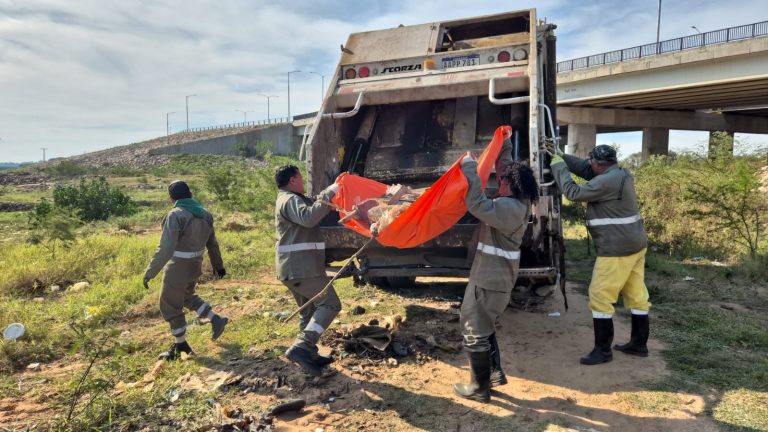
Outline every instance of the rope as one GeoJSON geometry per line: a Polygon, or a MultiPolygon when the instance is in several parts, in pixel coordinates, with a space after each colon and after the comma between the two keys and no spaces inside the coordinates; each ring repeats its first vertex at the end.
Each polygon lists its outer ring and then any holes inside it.
{"type": "Polygon", "coordinates": [[[359,249],[352,255],[349,259],[336,273],[333,277],[322,290],[289,316],[281,322],[286,322],[290,320],[299,313],[307,308],[320,298],[324,296],[331,285],[346,269],[360,253],[364,250],[375,240],[376,237],[375,232],[372,237],[359,249]]]}

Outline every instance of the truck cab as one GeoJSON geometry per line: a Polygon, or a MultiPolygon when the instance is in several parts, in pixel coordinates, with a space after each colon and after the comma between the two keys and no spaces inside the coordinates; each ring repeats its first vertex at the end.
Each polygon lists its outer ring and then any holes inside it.
{"type": "MultiPolygon", "coordinates": [[[[309,193],[317,193],[332,182],[340,172],[351,172],[388,184],[404,184],[414,189],[431,186],[467,149],[478,155],[491,140],[497,126],[512,125],[513,156],[531,165],[540,186],[541,199],[533,206],[522,250],[518,285],[534,290],[545,285],[553,287],[564,282],[559,195],[550,172],[548,156],[539,149],[545,140],[557,141],[555,72],[555,25],[537,22],[535,8],[529,10],[350,34],[342,49],[340,60],[306,142],[309,193]]],[[[420,276],[468,277],[477,244],[478,221],[468,213],[453,228],[434,239],[414,248],[400,249],[377,245],[364,250],[353,273],[377,284],[397,286],[407,285],[420,276]]],[[[347,259],[365,243],[365,238],[338,224],[338,215],[332,213],[321,224],[329,264],[347,259]]],[[[494,196],[497,184],[493,175],[486,191],[489,196],[494,196]]]]}

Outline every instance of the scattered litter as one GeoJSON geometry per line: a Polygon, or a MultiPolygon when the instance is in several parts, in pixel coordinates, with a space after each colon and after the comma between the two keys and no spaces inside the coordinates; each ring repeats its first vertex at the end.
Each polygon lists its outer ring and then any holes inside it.
{"type": "Polygon", "coordinates": [[[394,358],[388,358],[387,361],[387,365],[391,367],[397,367],[398,365],[398,361],[394,358]]]}
{"type": "Polygon", "coordinates": [[[378,326],[379,324],[379,320],[377,319],[371,319],[368,324],[368,325],[373,326],[378,326]]]}
{"type": "Polygon", "coordinates": [[[717,267],[729,267],[729,265],[725,263],[717,261],[712,261],[711,260],[710,265],[717,267]]]}
{"type": "Polygon", "coordinates": [[[45,298],[43,297],[37,297],[33,298],[33,300],[34,302],[41,303],[45,301],[45,298]]]}
{"type": "Polygon", "coordinates": [[[25,332],[25,328],[23,324],[19,323],[11,323],[3,332],[3,339],[14,341],[19,338],[23,336],[25,332]]]}
{"type": "Polygon", "coordinates": [[[704,259],[704,257],[698,256],[694,257],[691,257],[690,260],[693,261],[700,261],[704,259]]]}
{"type": "Polygon", "coordinates": [[[149,372],[148,372],[138,381],[130,383],[118,382],[115,387],[117,391],[121,392],[126,389],[131,388],[143,387],[145,392],[150,391],[158,374],[167,366],[168,362],[162,360],[158,360],[149,372]]]}
{"type": "Polygon", "coordinates": [[[560,312],[551,312],[546,315],[548,316],[555,317],[555,318],[560,316],[560,312]]]}
{"type": "Polygon", "coordinates": [[[32,363],[28,365],[26,369],[29,371],[40,371],[41,369],[41,364],[38,362],[34,363],[32,363]]]}
{"type": "Polygon", "coordinates": [[[169,399],[170,402],[172,403],[177,402],[180,396],[180,393],[178,389],[172,389],[168,391],[169,399]]]}
{"type": "Polygon", "coordinates": [[[359,305],[356,306],[350,310],[349,314],[352,315],[360,315],[365,314],[366,310],[366,309],[359,305]]]}
{"type": "Polygon", "coordinates": [[[542,285],[544,286],[537,287],[534,292],[537,296],[542,297],[548,297],[554,294],[555,290],[555,286],[553,285],[542,285]]]}
{"type": "Polygon", "coordinates": [[[338,325],[339,324],[342,322],[338,319],[335,319],[333,322],[333,323],[338,325]]]}
{"type": "Polygon", "coordinates": [[[287,412],[300,412],[306,405],[306,401],[302,399],[294,399],[277,405],[273,407],[269,410],[269,416],[275,416],[287,412]]]}
{"type": "Polygon", "coordinates": [[[50,288],[50,292],[55,293],[53,292],[57,292],[61,290],[61,287],[58,285],[52,285],[50,288]]]}
{"type": "Polygon", "coordinates": [[[442,343],[437,341],[433,335],[423,336],[419,335],[418,337],[424,340],[430,347],[434,348],[438,348],[450,353],[458,353],[460,350],[456,347],[446,343],[442,343]]]}
{"type": "Polygon", "coordinates": [[[287,311],[282,311],[275,314],[275,318],[280,321],[281,321],[287,318],[291,313],[287,311]]]}
{"type": "Polygon", "coordinates": [[[685,281],[694,281],[695,279],[695,278],[690,276],[686,276],[682,279],[685,281]]]}
{"type": "Polygon", "coordinates": [[[82,281],[84,282],[79,282],[69,287],[67,291],[75,292],[79,292],[84,290],[90,287],[90,283],[86,281],[82,281]]]}
{"type": "Polygon", "coordinates": [[[371,302],[369,303],[371,307],[375,307],[377,306],[379,302],[375,300],[371,300],[373,301],[369,301],[371,302]]]}
{"type": "Polygon", "coordinates": [[[314,432],[323,432],[326,430],[323,428],[318,428],[320,427],[316,428],[315,427],[314,432]]]}

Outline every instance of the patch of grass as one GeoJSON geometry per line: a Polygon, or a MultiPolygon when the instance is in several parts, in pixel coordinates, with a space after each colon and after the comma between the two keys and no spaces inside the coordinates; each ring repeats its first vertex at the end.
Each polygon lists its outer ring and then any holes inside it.
{"type": "Polygon", "coordinates": [[[619,398],[628,403],[638,410],[655,415],[665,415],[679,408],[681,404],[681,400],[680,395],[671,392],[655,391],[640,391],[642,392],[625,393],[619,398]]]}
{"type": "Polygon", "coordinates": [[[712,413],[713,418],[719,422],[738,430],[759,430],[764,431],[768,430],[768,393],[764,392],[760,392],[744,389],[727,391],[715,407],[712,413]]]}

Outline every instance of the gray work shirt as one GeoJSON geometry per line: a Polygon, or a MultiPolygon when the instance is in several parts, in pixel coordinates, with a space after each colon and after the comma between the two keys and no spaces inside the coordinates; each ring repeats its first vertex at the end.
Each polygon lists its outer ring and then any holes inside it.
{"type": "Polygon", "coordinates": [[[170,282],[182,282],[181,279],[189,279],[193,273],[195,279],[198,275],[206,248],[214,271],[223,269],[223,262],[213,226],[213,216],[206,210],[203,217],[196,217],[188,211],[181,208],[173,208],[165,217],[163,221],[163,228],[159,246],[145,272],[145,277],[151,279],[159,273],[168,262],[165,279],[171,278],[170,282]],[[198,271],[190,271],[190,265],[198,271]],[[179,267],[179,271],[174,271],[173,267],[179,267]]]}
{"type": "MultiPolygon", "coordinates": [[[[279,189],[275,207],[275,223],[277,236],[276,253],[276,271],[278,279],[282,281],[300,278],[316,277],[325,275],[325,246],[318,227],[321,220],[330,212],[331,208],[312,198],[301,194],[279,189]]],[[[325,190],[317,197],[322,200],[329,201],[335,193],[329,190],[325,190]]]]}
{"type": "Polygon", "coordinates": [[[477,173],[477,162],[473,161],[461,165],[462,171],[468,180],[469,186],[465,200],[468,212],[480,220],[478,247],[470,272],[469,284],[478,286],[487,290],[510,293],[514,287],[520,260],[520,246],[526,230],[526,225],[530,212],[530,201],[508,197],[488,198],[482,189],[480,179],[477,173]]]}
{"type": "Polygon", "coordinates": [[[589,161],[570,155],[563,155],[564,163],[552,165],[553,174],[561,191],[568,200],[576,202],[587,202],[587,228],[593,239],[598,256],[626,256],[634,254],[647,247],[647,238],[639,212],[633,178],[628,171],[615,165],[610,167],[602,175],[597,175],[593,172],[589,161]],[[570,172],[589,181],[583,185],[575,184],[570,172]]]}

